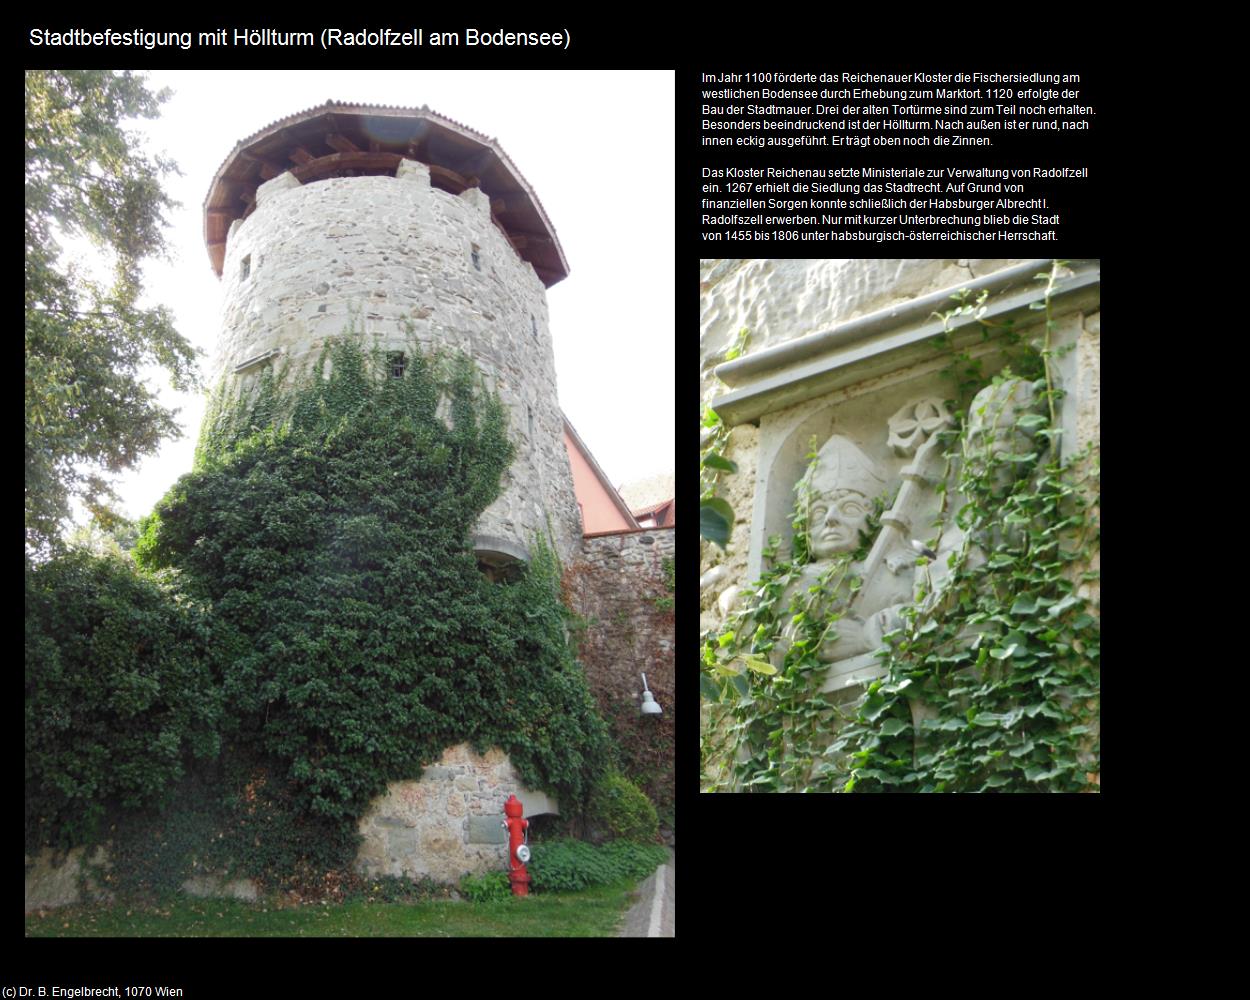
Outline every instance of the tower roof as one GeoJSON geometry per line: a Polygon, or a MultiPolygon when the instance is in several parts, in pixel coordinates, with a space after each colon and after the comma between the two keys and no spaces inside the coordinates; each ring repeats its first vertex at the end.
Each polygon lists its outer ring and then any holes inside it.
{"type": "Polygon", "coordinates": [[[213,269],[221,276],[228,230],[233,220],[247,217],[255,207],[256,187],[288,170],[303,183],[339,176],[394,173],[400,159],[414,159],[429,165],[431,185],[455,194],[476,186],[490,197],[492,219],[522,259],[530,262],[545,286],[550,287],[568,275],[568,265],[554,229],[533,190],[495,140],[427,109],[331,102],[279,119],[237,144],[215,174],[204,204],[204,236],[213,269]]]}

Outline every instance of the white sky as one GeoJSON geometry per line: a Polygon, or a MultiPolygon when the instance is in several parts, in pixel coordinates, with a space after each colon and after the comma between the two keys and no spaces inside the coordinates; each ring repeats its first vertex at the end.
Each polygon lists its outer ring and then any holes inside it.
{"type": "MultiPolygon", "coordinates": [[[[208,356],[217,337],[220,288],[203,243],[202,206],[213,175],[235,144],[273,121],[329,100],[419,107],[423,106],[496,139],[541,200],[564,248],[571,274],[547,292],[561,407],[614,485],[673,470],[674,384],[674,89],[672,72],[472,71],[149,71],[150,86],[174,90],[158,121],[136,123],[150,138],[152,149],[176,159],[183,176],[168,178],[165,188],[182,206],[171,215],[174,262],[149,264],[146,280],[147,301],[172,307],[181,333],[208,356]]],[[[181,396],[163,384],[163,400],[179,407],[184,434],[117,482],[124,511],[133,518],[147,513],[179,476],[190,470],[204,403],[200,396],[181,396]]]]}

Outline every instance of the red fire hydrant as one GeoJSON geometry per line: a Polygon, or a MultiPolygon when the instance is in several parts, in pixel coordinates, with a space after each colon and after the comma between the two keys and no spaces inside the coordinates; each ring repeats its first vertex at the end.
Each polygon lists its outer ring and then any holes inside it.
{"type": "Polygon", "coordinates": [[[531,855],[526,844],[528,821],[522,818],[523,809],[522,804],[513,793],[506,802],[504,808],[506,818],[503,824],[508,831],[509,837],[509,877],[513,894],[517,896],[527,896],[530,879],[526,869],[526,863],[531,855]]]}

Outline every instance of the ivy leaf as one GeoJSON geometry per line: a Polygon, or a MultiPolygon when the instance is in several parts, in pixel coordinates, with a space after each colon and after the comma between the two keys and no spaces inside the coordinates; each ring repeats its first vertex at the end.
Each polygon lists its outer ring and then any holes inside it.
{"type": "Polygon", "coordinates": [[[1018,707],[1006,713],[1003,718],[1001,726],[1005,729],[1010,729],[1016,725],[1023,717],[1024,711],[1023,707],[1018,707]]]}
{"type": "Polygon", "coordinates": [[[1048,610],[1048,615],[1052,617],[1057,616],[1066,610],[1080,603],[1081,598],[1070,594],[1048,610]]]}
{"type": "Polygon", "coordinates": [[[1033,614],[1038,610],[1038,606],[1036,598],[1032,596],[1020,596],[1013,604],[1010,610],[1010,614],[1015,615],[1029,615],[1033,614]]]}
{"type": "Polygon", "coordinates": [[[731,473],[737,473],[738,467],[734,461],[725,458],[716,452],[711,452],[702,458],[702,463],[705,467],[717,469],[731,473]]]}
{"type": "Polygon", "coordinates": [[[1011,656],[1017,648],[1017,644],[1012,644],[1004,648],[997,648],[990,650],[989,655],[998,660],[1004,660],[1011,656]]]}
{"type": "Polygon", "coordinates": [[[881,726],[881,734],[886,737],[896,735],[910,728],[910,724],[897,719],[889,719],[881,726]]]}
{"type": "Polygon", "coordinates": [[[702,537],[725,548],[730,536],[734,517],[732,509],[726,501],[719,497],[701,501],[700,508],[700,533],[702,537]]]}
{"type": "Polygon", "coordinates": [[[745,656],[743,661],[749,670],[762,674],[771,676],[777,673],[776,669],[768,660],[755,656],[745,656]]]}
{"type": "Polygon", "coordinates": [[[720,701],[721,695],[720,689],[706,674],[700,674],[700,688],[703,698],[711,702],[716,703],[720,701]]]}

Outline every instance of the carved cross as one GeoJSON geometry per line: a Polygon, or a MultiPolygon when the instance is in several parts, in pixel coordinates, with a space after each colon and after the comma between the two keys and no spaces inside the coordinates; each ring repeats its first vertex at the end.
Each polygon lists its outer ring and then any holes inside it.
{"type": "Polygon", "coordinates": [[[953,419],[946,410],[942,401],[934,397],[927,397],[917,401],[909,402],[897,411],[888,421],[889,433],[888,443],[900,457],[914,457],[918,448],[930,437],[938,431],[954,424],[953,419]]]}

